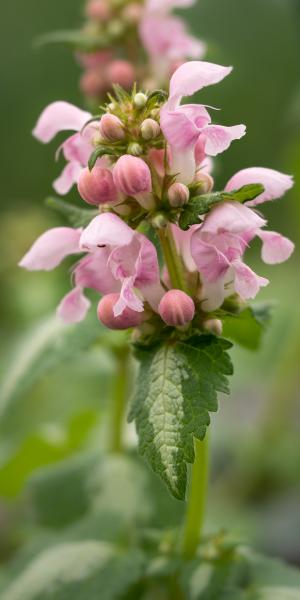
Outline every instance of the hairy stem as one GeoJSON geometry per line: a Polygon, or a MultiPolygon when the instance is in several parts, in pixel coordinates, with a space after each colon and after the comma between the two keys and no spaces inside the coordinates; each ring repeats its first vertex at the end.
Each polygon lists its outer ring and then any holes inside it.
{"type": "Polygon", "coordinates": [[[159,229],[159,237],[165,261],[170,278],[173,288],[182,290],[187,292],[187,286],[184,275],[184,271],[180,256],[178,254],[176,246],[170,224],[164,229],[159,229]]]}
{"type": "Polygon", "coordinates": [[[195,461],[192,467],[192,472],[188,500],[183,540],[183,555],[185,559],[192,559],[195,555],[202,533],[204,521],[208,476],[208,441],[207,437],[202,441],[195,439],[195,461]]]}
{"type": "Polygon", "coordinates": [[[129,390],[130,354],[129,347],[125,346],[123,348],[118,350],[115,354],[117,362],[117,370],[113,386],[113,393],[110,418],[110,427],[109,450],[113,453],[122,453],[123,449],[123,428],[129,390]]]}

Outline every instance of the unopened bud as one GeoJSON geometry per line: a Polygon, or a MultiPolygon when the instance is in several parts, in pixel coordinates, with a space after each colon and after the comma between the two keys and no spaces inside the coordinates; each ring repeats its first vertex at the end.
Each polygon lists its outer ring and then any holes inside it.
{"type": "Polygon", "coordinates": [[[222,321],[218,319],[209,319],[203,322],[203,328],[204,330],[217,336],[221,336],[223,331],[223,328],[222,321]]]}
{"type": "Polygon", "coordinates": [[[146,104],[148,99],[146,95],[144,93],[140,92],[134,96],[133,102],[136,107],[140,109],[145,107],[146,104]]]}
{"type": "Polygon", "coordinates": [[[125,135],[122,123],[118,117],[112,114],[108,113],[103,115],[100,121],[100,134],[107,140],[112,141],[116,141],[124,139],[125,135]]]}
{"type": "Polygon", "coordinates": [[[152,182],[150,169],[146,163],[140,158],[129,155],[123,155],[116,163],[113,170],[113,177],[115,185],[120,192],[127,196],[136,196],[137,194],[144,193],[149,194],[152,190],[152,182]]]}
{"type": "Polygon", "coordinates": [[[134,82],[135,78],[135,72],[134,68],[130,62],[123,60],[116,60],[111,62],[111,63],[107,68],[107,77],[111,83],[119,84],[123,88],[127,89],[131,88],[134,82]]]}
{"type": "Polygon", "coordinates": [[[160,229],[166,227],[168,223],[168,220],[164,214],[158,213],[160,214],[156,214],[151,221],[152,226],[156,229],[160,229]]]}
{"type": "Polygon", "coordinates": [[[141,134],[143,138],[144,139],[148,141],[149,140],[156,138],[160,133],[160,127],[157,121],[149,118],[145,120],[144,120],[141,126],[141,134]]]}
{"type": "Polygon", "coordinates": [[[128,153],[129,154],[135,156],[141,156],[143,153],[143,149],[141,145],[135,142],[131,143],[130,143],[127,149],[128,153]]]}
{"type": "Polygon", "coordinates": [[[140,4],[136,3],[132,3],[125,7],[123,11],[123,18],[128,22],[134,24],[139,22],[143,15],[144,10],[142,6],[140,4]]]}
{"type": "Polygon", "coordinates": [[[185,326],[193,320],[195,313],[195,306],[191,297],[181,290],[174,289],[167,292],[163,297],[159,305],[159,313],[162,319],[167,325],[176,327],[177,326],[185,326]]]}
{"type": "Polygon", "coordinates": [[[118,198],[118,193],[114,183],[112,173],[108,169],[104,169],[101,167],[95,166],[91,172],[87,167],[82,171],[79,178],[78,187],[79,194],[86,202],[93,205],[97,205],[115,202],[118,198]]]}
{"type": "Polygon", "coordinates": [[[190,194],[187,186],[181,183],[178,182],[171,185],[168,191],[168,196],[169,202],[172,207],[177,208],[181,207],[188,202],[190,194]]]}
{"type": "Polygon", "coordinates": [[[203,171],[198,171],[195,177],[195,181],[199,187],[199,191],[204,194],[211,192],[214,186],[214,181],[210,174],[207,173],[203,171]]]}
{"type": "Polygon", "coordinates": [[[115,330],[126,330],[126,329],[138,326],[143,322],[143,312],[138,312],[126,307],[122,314],[118,316],[114,316],[114,308],[119,299],[119,294],[115,293],[111,293],[103,297],[99,302],[97,312],[98,318],[107,328],[115,330]]]}
{"type": "Polygon", "coordinates": [[[86,71],[81,77],[80,82],[80,88],[84,95],[92,98],[100,96],[106,92],[107,88],[107,80],[102,76],[101,72],[97,69],[91,68],[86,71]]]}
{"type": "Polygon", "coordinates": [[[86,13],[87,17],[91,19],[104,22],[109,20],[111,13],[107,0],[89,0],[88,4],[87,2],[86,13]]]}

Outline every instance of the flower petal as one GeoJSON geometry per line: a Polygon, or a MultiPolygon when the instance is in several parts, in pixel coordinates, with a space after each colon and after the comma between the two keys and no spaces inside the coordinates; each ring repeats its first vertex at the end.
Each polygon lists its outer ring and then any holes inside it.
{"type": "Polygon", "coordinates": [[[245,125],[240,125],[229,127],[222,126],[218,125],[209,125],[203,130],[202,135],[206,137],[205,150],[206,154],[210,156],[215,156],[223,152],[229,148],[232,142],[232,141],[240,139],[245,135],[246,131],[245,125]]]}
{"type": "Polygon", "coordinates": [[[63,298],[59,305],[57,309],[57,314],[66,324],[75,323],[81,322],[85,318],[87,313],[91,306],[91,302],[85,297],[80,287],[76,287],[63,298]]]}
{"type": "Polygon", "coordinates": [[[73,185],[78,183],[80,175],[83,169],[79,162],[71,162],[66,165],[61,174],[53,183],[53,187],[58,194],[62,195],[66,195],[71,189],[73,185]]]}
{"type": "Polygon", "coordinates": [[[175,97],[179,99],[184,96],[190,96],[205,87],[211,85],[216,84],[224,79],[232,71],[232,67],[226,67],[211,63],[202,61],[190,61],[180,66],[171,78],[170,87],[170,98],[175,97]]]}
{"type": "Polygon", "coordinates": [[[135,286],[139,287],[152,284],[158,282],[160,277],[159,267],[157,253],[156,249],[153,243],[149,240],[142,234],[138,234],[137,238],[140,244],[140,251],[135,265],[136,273],[135,286]]]}
{"type": "Polygon", "coordinates": [[[85,256],[82,260],[80,260],[73,270],[74,278],[76,286],[83,288],[88,288],[93,289],[102,294],[107,294],[121,291],[120,290],[120,282],[115,279],[108,265],[108,261],[110,253],[110,248],[107,247],[103,248],[99,248],[94,252],[85,256]]]}
{"type": "Polygon", "coordinates": [[[121,247],[130,244],[135,234],[136,233],[117,216],[111,213],[103,213],[92,220],[86,229],[82,233],[80,241],[80,245],[83,250],[94,251],[100,246],[105,246],[105,245],[121,247]]]}
{"type": "Polygon", "coordinates": [[[220,307],[223,303],[225,298],[225,285],[224,278],[220,278],[220,279],[213,283],[211,283],[204,281],[203,286],[201,293],[201,309],[206,312],[210,312],[215,310],[220,307]]]}
{"type": "Polygon", "coordinates": [[[90,113],[84,111],[69,103],[60,101],[51,104],[46,107],[39,118],[37,123],[33,131],[33,135],[40,141],[44,143],[48,143],[56,136],[58,132],[69,130],[80,131],[84,125],[91,117],[90,113]]]}
{"type": "Polygon", "coordinates": [[[269,280],[265,278],[259,276],[246,265],[242,261],[236,260],[233,264],[234,269],[235,273],[235,280],[234,284],[236,292],[245,300],[250,299],[254,299],[258,293],[261,287],[265,287],[269,284],[269,280]]]}
{"type": "Polygon", "coordinates": [[[262,218],[254,211],[246,206],[237,202],[227,202],[219,205],[212,210],[206,217],[202,226],[202,232],[208,232],[216,234],[221,230],[226,231],[232,234],[241,234],[258,229],[266,225],[266,221],[262,218]]]}
{"type": "Polygon", "coordinates": [[[276,232],[268,231],[258,231],[257,234],[263,242],[262,251],[262,258],[265,263],[270,264],[278,264],[284,262],[289,259],[293,252],[295,248],[295,246],[293,242],[287,238],[276,232]]]}
{"type": "Polygon", "coordinates": [[[282,197],[289,189],[293,187],[294,182],[292,177],[274,170],[265,168],[254,167],[242,170],[241,170],[232,177],[227,184],[225,190],[230,191],[240,188],[245,185],[253,183],[260,183],[264,186],[265,190],[263,193],[253,200],[247,203],[248,206],[255,206],[267,201],[268,201],[282,197]]]}
{"type": "Polygon", "coordinates": [[[64,227],[49,229],[37,239],[27,254],[22,259],[18,265],[31,271],[40,270],[51,270],[60,264],[65,257],[72,254],[81,252],[79,244],[82,231],[82,229],[76,229],[64,227]]]}
{"type": "Polygon", "coordinates": [[[191,241],[191,253],[194,261],[200,273],[208,283],[213,283],[224,277],[230,265],[230,263],[226,256],[214,245],[206,242],[201,238],[201,230],[197,230],[192,236],[191,241]]]}
{"type": "Polygon", "coordinates": [[[134,277],[127,277],[123,282],[118,302],[114,305],[114,316],[116,317],[121,315],[126,308],[130,308],[137,312],[143,312],[144,308],[143,306],[143,302],[137,295],[134,290],[134,277]]]}

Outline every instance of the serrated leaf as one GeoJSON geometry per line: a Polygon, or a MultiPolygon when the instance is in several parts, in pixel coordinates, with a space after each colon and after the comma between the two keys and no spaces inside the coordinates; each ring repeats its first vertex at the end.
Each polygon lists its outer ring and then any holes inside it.
{"type": "Polygon", "coordinates": [[[250,306],[238,314],[225,316],[223,320],[223,333],[225,337],[230,339],[242,346],[252,350],[257,350],[260,346],[264,332],[271,319],[273,304],[269,303],[258,303],[250,306]]]}
{"type": "Polygon", "coordinates": [[[93,310],[91,310],[86,320],[79,324],[66,325],[56,317],[51,317],[44,320],[30,330],[17,345],[12,353],[6,369],[4,377],[0,385],[0,422],[10,408],[47,372],[63,362],[72,359],[87,348],[99,338],[103,329],[97,320],[93,310]]]}
{"type": "Polygon", "coordinates": [[[255,199],[258,196],[264,191],[264,187],[260,184],[250,184],[244,186],[238,190],[235,190],[231,192],[224,192],[224,191],[205,194],[193,197],[183,208],[180,216],[179,223],[180,229],[187,230],[190,226],[201,222],[200,217],[210,211],[215,206],[226,201],[234,201],[242,203],[255,199]]]}
{"type": "Polygon", "coordinates": [[[227,376],[232,374],[232,364],[226,351],[231,347],[231,342],[211,336],[195,336],[187,340],[156,346],[151,349],[140,349],[137,354],[140,365],[136,391],[129,417],[131,421],[135,420],[139,441],[139,449],[153,469],[163,480],[175,498],[183,500],[185,496],[187,479],[187,463],[194,463],[194,438],[203,439],[210,421],[209,412],[217,410],[217,391],[229,393],[227,376]]]}
{"type": "Polygon", "coordinates": [[[102,33],[101,36],[92,36],[81,30],[67,30],[63,31],[56,31],[44,34],[36,38],[35,43],[36,46],[42,46],[50,44],[64,44],[72,47],[78,50],[89,52],[103,48],[106,48],[109,43],[108,37],[102,33]]]}
{"type": "Polygon", "coordinates": [[[56,598],[62,600],[83,600],[97,598],[104,600],[119,600],[142,576],[144,568],[144,557],[142,553],[134,550],[123,552],[115,546],[109,543],[87,540],[88,541],[61,544],[45,550],[36,556],[23,572],[14,577],[14,581],[3,590],[1,596],[3,600],[52,600],[56,598]]]}
{"type": "Polygon", "coordinates": [[[88,225],[93,218],[99,214],[99,211],[96,209],[83,209],[69,203],[58,198],[50,197],[45,200],[46,205],[51,208],[55,210],[67,218],[70,223],[73,227],[84,227],[88,225]]]}
{"type": "Polygon", "coordinates": [[[106,146],[98,146],[94,151],[90,157],[88,163],[89,170],[92,171],[92,170],[96,163],[98,159],[106,155],[117,156],[119,155],[117,150],[115,148],[106,146]]]}

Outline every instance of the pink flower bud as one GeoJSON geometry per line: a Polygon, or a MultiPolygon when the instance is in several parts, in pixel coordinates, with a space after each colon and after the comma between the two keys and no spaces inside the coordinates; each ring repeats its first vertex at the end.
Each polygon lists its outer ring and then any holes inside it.
{"type": "Polygon", "coordinates": [[[204,320],[203,327],[204,330],[217,336],[221,336],[223,331],[223,328],[222,321],[218,319],[209,319],[205,321],[204,320]]]}
{"type": "Polygon", "coordinates": [[[132,3],[125,7],[123,11],[123,15],[124,19],[130,23],[134,24],[139,22],[143,15],[144,9],[140,4],[136,3],[132,3]]]}
{"type": "Polygon", "coordinates": [[[205,194],[211,192],[214,186],[214,181],[210,174],[207,173],[203,171],[198,171],[196,174],[195,178],[195,182],[198,184],[199,188],[199,192],[200,192],[205,194]]]}
{"type": "Polygon", "coordinates": [[[82,198],[89,204],[96,205],[115,202],[118,198],[118,194],[113,179],[112,172],[99,166],[95,166],[91,172],[87,167],[81,173],[78,184],[78,190],[82,198]]]}
{"type": "Polygon", "coordinates": [[[160,133],[160,127],[157,121],[153,120],[155,119],[147,118],[149,119],[144,120],[141,126],[141,132],[143,139],[148,140],[150,140],[156,138],[160,133]]]}
{"type": "Polygon", "coordinates": [[[102,67],[106,65],[111,61],[113,57],[113,53],[109,50],[103,50],[95,52],[87,53],[80,52],[76,53],[76,57],[78,61],[81,66],[87,69],[91,69],[97,67],[102,67]]]}
{"type": "Polygon", "coordinates": [[[88,18],[95,20],[104,22],[109,20],[111,13],[107,0],[89,0],[86,9],[86,14],[88,18]]]}
{"type": "Polygon", "coordinates": [[[165,323],[170,326],[182,326],[188,324],[193,320],[195,313],[195,306],[192,298],[182,291],[173,289],[167,292],[163,297],[159,305],[159,314],[165,323]]]}
{"type": "Polygon", "coordinates": [[[100,134],[107,140],[111,141],[115,141],[122,140],[125,136],[123,125],[120,119],[116,116],[108,113],[103,115],[100,121],[100,134]]]}
{"type": "Polygon", "coordinates": [[[114,183],[119,191],[127,196],[135,196],[141,193],[149,194],[152,190],[151,172],[147,164],[140,158],[129,155],[123,155],[117,162],[114,167],[113,174],[114,183]]]}
{"type": "Polygon", "coordinates": [[[112,293],[105,296],[100,300],[97,311],[98,318],[104,325],[110,329],[117,330],[124,330],[129,328],[138,326],[142,323],[143,319],[143,313],[134,311],[127,307],[120,316],[116,317],[115,318],[113,310],[115,305],[119,299],[119,294],[115,293],[112,293]]]}
{"type": "Polygon", "coordinates": [[[106,81],[103,77],[98,69],[89,69],[81,76],[80,83],[80,88],[84,95],[88,97],[94,98],[103,95],[106,91],[108,86],[106,81]]]}
{"type": "Polygon", "coordinates": [[[175,208],[180,207],[181,207],[188,202],[190,194],[187,186],[181,183],[178,182],[171,185],[168,191],[168,198],[171,206],[175,208]]]}
{"type": "MultiPolygon", "coordinates": [[[[165,150],[163,149],[157,149],[153,148],[149,151],[148,158],[151,163],[151,166],[155,169],[159,177],[163,178],[165,175],[165,150]]],[[[169,160],[169,155],[168,158],[169,160]]]]}
{"type": "Polygon", "coordinates": [[[134,82],[136,77],[134,68],[130,62],[123,60],[115,60],[108,66],[107,71],[107,76],[110,82],[118,84],[122,87],[126,89],[131,88],[134,82]]]}

